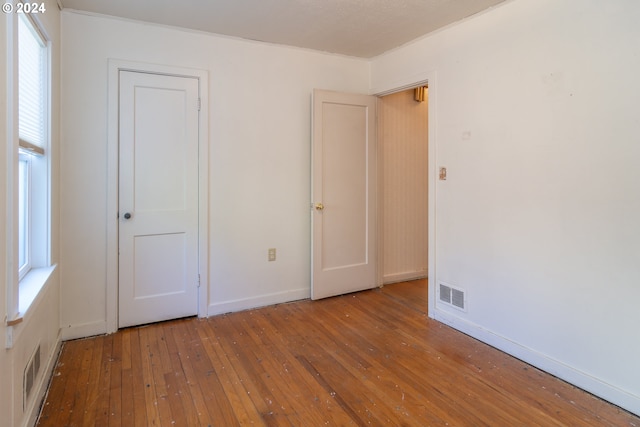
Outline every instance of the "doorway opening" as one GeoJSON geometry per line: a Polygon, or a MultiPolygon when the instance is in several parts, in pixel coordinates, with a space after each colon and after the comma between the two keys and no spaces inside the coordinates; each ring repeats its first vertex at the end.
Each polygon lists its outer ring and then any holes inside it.
{"type": "Polygon", "coordinates": [[[379,208],[381,224],[380,239],[380,276],[381,285],[424,278],[428,276],[429,250],[429,147],[428,90],[426,85],[420,85],[415,88],[406,89],[379,97],[378,108],[378,141],[381,201],[379,208]]]}

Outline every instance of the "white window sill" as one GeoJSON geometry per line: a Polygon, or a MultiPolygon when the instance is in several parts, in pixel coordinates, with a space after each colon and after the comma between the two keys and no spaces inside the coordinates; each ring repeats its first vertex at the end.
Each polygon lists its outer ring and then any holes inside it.
{"type": "Polygon", "coordinates": [[[27,313],[34,303],[52,274],[56,267],[56,265],[48,267],[31,269],[19,282],[19,310],[20,316],[24,318],[27,313]]]}
{"type": "Polygon", "coordinates": [[[19,282],[19,313],[17,318],[7,322],[6,334],[5,347],[7,349],[13,348],[14,344],[25,330],[28,318],[31,314],[30,311],[37,310],[38,300],[42,299],[43,291],[46,287],[49,280],[56,268],[56,265],[48,267],[31,269],[19,282]]]}

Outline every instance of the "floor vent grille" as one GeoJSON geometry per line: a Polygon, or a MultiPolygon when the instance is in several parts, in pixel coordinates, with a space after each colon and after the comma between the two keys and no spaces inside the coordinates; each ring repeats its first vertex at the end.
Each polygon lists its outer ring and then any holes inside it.
{"type": "Polygon", "coordinates": [[[28,362],[25,370],[23,379],[24,401],[25,408],[30,397],[38,374],[40,369],[41,359],[41,351],[39,344],[28,362]]]}
{"type": "Polygon", "coordinates": [[[441,282],[439,285],[439,301],[451,306],[455,307],[461,310],[466,311],[466,298],[465,291],[461,289],[457,288],[451,286],[441,282]]]}

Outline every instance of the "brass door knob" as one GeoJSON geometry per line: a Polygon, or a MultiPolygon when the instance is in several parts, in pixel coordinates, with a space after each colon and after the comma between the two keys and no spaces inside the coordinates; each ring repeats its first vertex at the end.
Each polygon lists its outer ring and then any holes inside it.
{"type": "Polygon", "coordinates": [[[315,209],[320,211],[324,209],[324,207],[322,203],[316,203],[315,205],[315,209]]]}

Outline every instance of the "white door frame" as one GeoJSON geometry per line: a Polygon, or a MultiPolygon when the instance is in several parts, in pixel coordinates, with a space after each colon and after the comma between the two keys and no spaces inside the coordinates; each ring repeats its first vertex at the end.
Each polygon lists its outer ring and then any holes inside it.
{"type": "MultiPolygon", "coordinates": [[[[436,192],[438,179],[437,174],[437,166],[439,162],[437,155],[437,122],[436,118],[437,88],[435,71],[429,71],[397,81],[385,86],[371,89],[371,94],[379,97],[424,85],[428,83],[429,88],[428,129],[428,217],[428,276],[429,280],[428,293],[428,317],[435,318],[436,313],[436,277],[436,208],[437,196],[436,192]]],[[[383,262],[381,258],[383,252],[380,246],[378,250],[379,257],[378,282],[382,285],[382,275],[381,266],[383,262]]],[[[378,144],[378,154],[379,170],[381,170],[382,153],[381,144],[378,144]]],[[[378,200],[378,211],[381,212],[381,201],[384,196],[382,193],[378,200]]],[[[384,219],[380,216],[379,227],[381,227],[384,219]]],[[[383,179],[383,174],[379,173],[378,180],[383,179]]],[[[383,244],[382,239],[379,239],[379,245],[383,244]]],[[[378,187],[382,189],[380,181],[378,187]]],[[[379,230],[379,236],[383,235],[379,230]]]]}
{"type": "Polygon", "coordinates": [[[198,249],[198,265],[201,285],[198,290],[198,317],[206,317],[208,302],[208,156],[208,71],[202,70],[113,59],[109,59],[108,68],[107,183],[107,231],[106,266],[106,333],[116,332],[118,328],[118,219],[119,140],[118,142],[119,128],[118,118],[119,112],[119,71],[131,71],[195,78],[199,80],[200,101],[199,134],[199,166],[198,249]]]}

